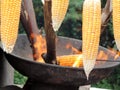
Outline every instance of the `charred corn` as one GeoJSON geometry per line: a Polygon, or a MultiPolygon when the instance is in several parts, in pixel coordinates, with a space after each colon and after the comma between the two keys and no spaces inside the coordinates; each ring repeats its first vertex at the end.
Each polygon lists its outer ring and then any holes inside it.
{"type": "MultiPolygon", "coordinates": [[[[58,31],[58,30],[60,27],[63,21],[67,11],[69,3],[69,0],[52,0],[52,23],[54,31],[58,31]]],[[[45,3],[44,0],[41,0],[43,4],[45,3]]]]}
{"type": "Polygon", "coordinates": [[[87,80],[88,78],[90,73],[94,67],[98,51],[99,42],[100,36],[101,20],[101,4],[100,0],[85,0],[83,6],[83,18],[82,33],[83,42],[82,46],[83,56],[83,64],[86,76],[87,76],[87,80]]]}
{"type": "Polygon", "coordinates": [[[120,52],[120,0],[112,0],[113,8],[113,25],[114,31],[113,29],[114,35],[114,36],[116,43],[117,47],[119,50],[120,52]]]}
{"type": "Polygon", "coordinates": [[[21,4],[21,0],[1,0],[1,38],[2,46],[3,50],[7,52],[7,53],[11,53],[13,49],[17,38],[18,30],[19,20],[20,14],[21,4]]]}

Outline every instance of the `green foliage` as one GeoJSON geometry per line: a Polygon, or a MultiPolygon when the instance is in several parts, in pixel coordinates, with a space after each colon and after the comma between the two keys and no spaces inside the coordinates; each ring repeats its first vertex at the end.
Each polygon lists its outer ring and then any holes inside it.
{"type": "Polygon", "coordinates": [[[115,90],[120,90],[120,65],[117,69],[116,67],[115,69],[111,75],[105,79],[96,84],[93,85],[93,86],[101,88],[105,88],[115,90]]]}
{"type": "Polygon", "coordinates": [[[43,11],[43,5],[41,1],[42,0],[33,0],[33,4],[36,16],[37,23],[39,28],[43,27],[44,26],[44,22],[43,11]]]}
{"type": "Polygon", "coordinates": [[[27,79],[28,78],[24,76],[19,73],[20,72],[15,71],[14,74],[14,84],[18,84],[21,85],[25,84],[25,83],[27,79]]]}
{"type": "Polygon", "coordinates": [[[69,37],[73,38],[82,39],[81,36],[82,31],[81,33],[82,19],[82,13],[81,15],[82,11],[82,8],[83,0],[70,0],[70,4],[68,10],[68,11],[62,25],[61,26],[60,31],[59,29],[58,35],[69,37]]]}

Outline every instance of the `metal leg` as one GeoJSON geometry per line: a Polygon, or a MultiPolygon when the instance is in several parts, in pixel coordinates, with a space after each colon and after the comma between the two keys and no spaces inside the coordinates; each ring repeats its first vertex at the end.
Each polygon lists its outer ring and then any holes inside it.
{"type": "Polygon", "coordinates": [[[11,85],[9,86],[8,86],[0,88],[0,90],[24,90],[16,86],[11,85]]]}
{"type": "Polygon", "coordinates": [[[0,50],[0,87],[2,87],[8,85],[13,85],[14,74],[14,70],[13,69],[9,64],[7,60],[5,58],[1,49],[0,50]]]}
{"type": "Polygon", "coordinates": [[[87,85],[83,86],[81,86],[80,85],[79,90],[90,90],[91,85],[87,85]]]}

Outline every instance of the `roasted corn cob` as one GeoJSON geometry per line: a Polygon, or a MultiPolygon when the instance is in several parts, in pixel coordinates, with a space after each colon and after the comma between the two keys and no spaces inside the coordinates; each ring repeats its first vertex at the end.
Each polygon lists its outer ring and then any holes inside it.
{"type": "MultiPolygon", "coordinates": [[[[53,27],[54,31],[58,31],[58,30],[60,27],[62,23],[62,21],[63,21],[67,11],[69,3],[69,0],[52,0],[52,19],[53,27]]],[[[44,4],[44,0],[42,0],[43,5],[44,4]]]]}
{"type": "Polygon", "coordinates": [[[82,59],[82,55],[68,55],[70,56],[67,55],[65,56],[58,56],[57,58],[57,62],[58,62],[60,66],[69,66],[72,67],[70,66],[77,67],[82,67],[83,65],[82,59]]]}
{"type": "Polygon", "coordinates": [[[7,53],[11,53],[13,49],[17,38],[18,30],[19,20],[20,14],[21,4],[21,0],[1,0],[1,38],[2,46],[3,50],[7,52],[7,53]]]}
{"type": "Polygon", "coordinates": [[[113,8],[113,26],[114,30],[113,33],[114,31],[114,36],[116,43],[117,47],[119,50],[120,52],[120,0],[112,0],[113,8]]]}
{"type": "Polygon", "coordinates": [[[83,62],[82,53],[80,56],[79,54],[75,61],[73,65],[73,67],[78,67],[83,66],[83,62]]]}
{"type": "Polygon", "coordinates": [[[90,73],[94,67],[98,51],[99,42],[100,36],[101,20],[101,4],[100,0],[85,0],[83,6],[83,18],[82,33],[83,42],[82,46],[83,56],[83,64],[86,76],[87,76],[87,80],[88,78],[90,73]]]}

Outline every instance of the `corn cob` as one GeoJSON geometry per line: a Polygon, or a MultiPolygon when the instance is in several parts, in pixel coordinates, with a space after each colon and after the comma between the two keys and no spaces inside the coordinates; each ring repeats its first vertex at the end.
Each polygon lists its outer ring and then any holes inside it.
{"type": "MultiPolygon", "coordinates": [[[[53,29],[56,31],[58,31],[59,27],[60,27],[65,16],[68,8],[69,2],[69,0],[52,0],[52,17],[53,29]]],[[[42,0],[43,5],[44,4],[44,0],[42,0]]]]}
{"type": "Polygon", "coordinates": [[[114,30],[113,33],[114,31],[114,36],[116,43],[117,47],[119,50],[120,52],[120,24],[119,26],[120,22],[120,0],[112,0],[113,8],[113,26],[114,30]]]}
{"type": "Polygon", "coordinates": [[[83,66],[83,61],[82,63],[83,58],[82,60],[82,54],[78,56],[75,61],[73,65],[73,67],[78,67],[83,66]]]}
{"type": "Polygon", "coordinates": [[[21,0],[1,0],[1,38],[2,46],[3,50],[7,52],[7,53],[11,53],[13,49],[17,38],[18,30],[19,20],[20,14],[21,4],[21,0]]]}
{"type": "Polygon", "coordinates": [[[52,16],[53,28],[55,31],[59,31],[58,30],[61,25],[64,18],[66,14],[69,3],[69,0],[52,0],[52,16]]]}
{"type": "Polygon", "coordinates": [[[100,0],[85,0],[83,6],[83,19],[82,34],[83,42],[82,46],[83,56],[83,64],[86,76],[87,76],[87,80],[88,78],[90,73],[94,67],[98,51],[99,42],[100,36],[101,18],[101,4],[100,0]]]}
{"type": "MultiPolygon", "coordinates": [[[[82,57],[80,57],[80,55],[68,55],[70,56],[66,55],[68,56],[59,56],[58,55],[57,60],[60,66],[69,66],[72,67],[70,66],[77,67],[82,67],[83,66],[82,57]],[[77,64],[75,63],[78,62],[77,64]],[[78,58],[79,57],[79,60],[78,58]]],[[[81,56],[82,56],[83,55],[81,55],[81,56]]]]}

